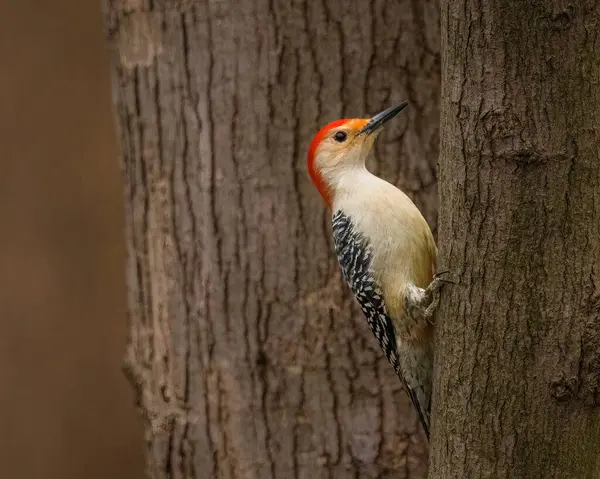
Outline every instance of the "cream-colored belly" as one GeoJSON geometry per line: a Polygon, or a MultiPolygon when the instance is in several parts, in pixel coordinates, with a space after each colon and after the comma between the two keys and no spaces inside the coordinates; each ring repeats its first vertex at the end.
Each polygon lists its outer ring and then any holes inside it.
{"type": "Polygon", "coordinates": [[[435,261],[436,250],[430,228],[412,201],[401,191],[385,181],[367,173],[368,177],[362,177],[349,184],[349,189],[341,191],[342,195],[335,198],[333,209],[342,209],[346,215],[351,217],[355,227],[368,240],[372,253],[372,261],[371,268],[376,281],[382,290],[387,310],[397,329],[404,329],[405,316],[404,309],[404,292],[407,285],[413,285],[423,288],[427,287],[432,278],[435,261]]]}

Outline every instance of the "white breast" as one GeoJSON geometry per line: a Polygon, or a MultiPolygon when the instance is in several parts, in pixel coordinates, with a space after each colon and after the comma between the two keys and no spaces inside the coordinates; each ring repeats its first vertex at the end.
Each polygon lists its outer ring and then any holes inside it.
{"type": "Polygon", "coordinates": [[[373,271],[384,292],[388,309],[392,314],[395,310],[400,315],[403,308],[401,296],[408,283],[425,288],[431,279],[432,266],[435,262],[436,249],[429,227],[414,203],[401,190],[368,172],[365,168],[353,168],[338,177],[332,209],[334,214],[339,209],[351,218],[356,228],[368,239],[373,251],[373,271]]]}

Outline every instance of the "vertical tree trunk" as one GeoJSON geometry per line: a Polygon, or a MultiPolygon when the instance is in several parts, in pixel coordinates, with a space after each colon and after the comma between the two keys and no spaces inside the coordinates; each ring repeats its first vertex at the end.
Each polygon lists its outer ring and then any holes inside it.
{"type": "Polygon", "coordinates": [[[432,224],[436,216],[436,167],[438,138],[439,40],[437,1],[364,2],[357,0],[341,6],[335,1],[211,0],[188,2],[106,0],[108,35],[113,49],[114,93],[123,154],[129,259],[128,274],[131,330],[126,366],[138,391],[140,408],[147,420],[148,470],[155,478],[425,477],[427,449],[414,414],[393,371],[381,353],[340,276],[331,245],[328,214],[308,180],[305,166],[307,144],[320,125],[344,115],[363,116],[408,98],[407,121],[391,125],[375,165],[381,174],[409,191],[432,224]]]}
{"type": "Polygon", "coordinates": [[[442,1],[442,131],[440,169],[441,200],[440,223],[441,266],[455,271],[461,282],[446,289],[438,319],[431,467],[430,478],[600,478],[600,409],[600,152],[600,2],[585,0],[578,2],[507,0],[484,1],[442,1]]]}

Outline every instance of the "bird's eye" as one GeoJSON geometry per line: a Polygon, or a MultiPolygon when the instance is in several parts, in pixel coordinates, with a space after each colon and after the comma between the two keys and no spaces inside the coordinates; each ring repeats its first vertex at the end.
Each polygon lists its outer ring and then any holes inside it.
{"type": "Polygon", "coordinates": [[[347,135],[346,133],[342,131],[338,131],[334,136],[335,141],[340,142],[340,143],[345,141],[347,139],[347,135]]]}

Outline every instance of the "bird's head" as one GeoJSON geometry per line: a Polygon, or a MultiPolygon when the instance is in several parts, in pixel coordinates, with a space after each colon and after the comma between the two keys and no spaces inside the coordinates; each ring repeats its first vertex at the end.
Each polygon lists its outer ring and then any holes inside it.
{"type": "Polygon", "coordinates": [[[326,125],[314,136],[308,151],[308,171],[313,183],[320,193],[327,205],[331,206],[332,197],[336,181],[349,168],[359,166],[364,167],[365,161],[378,134],[381,130],[385,122],[393,118],[409,104],[405,102],[397,106],[385,110],[368,119],[342,119],[334,121],[326,125]]]}

